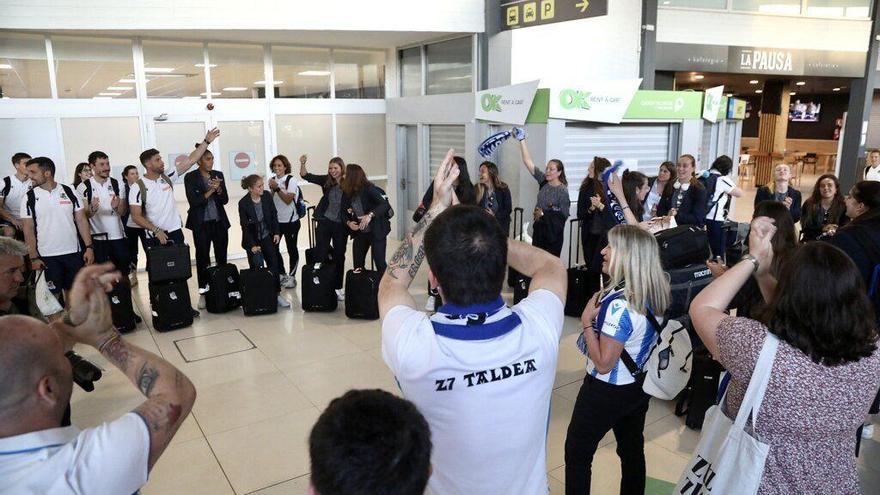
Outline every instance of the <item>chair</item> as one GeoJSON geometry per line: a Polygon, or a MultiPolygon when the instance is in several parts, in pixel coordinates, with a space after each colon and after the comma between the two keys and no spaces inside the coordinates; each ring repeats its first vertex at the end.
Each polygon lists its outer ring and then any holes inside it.
{"type": "Polygon", "coordinates": [[[812,167],[812,174],[815,175],[816,173],[816,169],[818,161],[817,153],[806,153],[803,159],[804,167],[811,165],[812,167]]]}
{"type": "Polygon", "coordinates": [[[752,173],[752,169],[755,163],[754,157],[748,154],[741,154],[739,159],[738,174],[740,181],[744,184],[751,182],[754,178],[754,174],[752,173]]]}

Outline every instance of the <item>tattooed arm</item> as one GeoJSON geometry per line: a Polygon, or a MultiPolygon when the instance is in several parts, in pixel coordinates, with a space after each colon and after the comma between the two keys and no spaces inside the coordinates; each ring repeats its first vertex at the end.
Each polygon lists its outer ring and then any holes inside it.
{"type": "Polygon", "coordinates": [[[133,411],[144,419],[149,431],[150,439],[148,469],[153,467],[191,410],[196,394],[193,384],[182,373],[169,363],[156,355],[124,341],[112,326],[111,312],[103,281],[99,278],[112,270],[112,264],[86,266],[78,274],[71,292],[71,306],[78,302],[78,310],[71,310],[67,319],[76,326],[63,325],[62,330],[79,342],[95,347],[106,358],[126,375],[148,399],[133,411]],[[81,311],[84,304],[87,311],[81,311]]]}
{"type": "Polygon", "coordinates": [[[399,248],[394,254],[388,264],[387,270],[380,283],[378,297],[379,301],[380,317],[384,319],[385,315],[394,307],[402,305],[416,308],[416,304],[408,290],[421,265],[425,258],[425,252],[423,242],[425,232],[432,221],[448,207],[453,203],[453,184],[459,173],[458,167],[453,160],[454,150],[450,149],[439,168],[433,182],[433,199],[431,207],[415,226],[412,232],[408,234],[399,248]]]}

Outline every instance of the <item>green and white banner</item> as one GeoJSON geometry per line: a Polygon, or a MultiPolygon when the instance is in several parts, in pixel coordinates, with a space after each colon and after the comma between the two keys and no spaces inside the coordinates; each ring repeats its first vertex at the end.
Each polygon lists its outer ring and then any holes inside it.
{"type": "Polygon", "coordinates": [[[707,89],[704,93],[703,111],[702,116],[704,119],[714,123],[717,122],[721,109],[724,87],[723,85],[707,89]]]}
{"type": "Polygon", "coordinates": [[[629,80],[620,80],[598,81],[568,86],[556,87],[550,89],[549,118],[585,121],[611,123],[619,123],[622,119],[634,96],[642,80],[637,78],[629,80]]]}
{"type": "Polygon", "coordinates": [[[523,125],[526,121],[527,116],[532,105],[540,81],[534,81],[490,89],[475,93],[475,118],[480,120],[517,125],[523,125]]]}

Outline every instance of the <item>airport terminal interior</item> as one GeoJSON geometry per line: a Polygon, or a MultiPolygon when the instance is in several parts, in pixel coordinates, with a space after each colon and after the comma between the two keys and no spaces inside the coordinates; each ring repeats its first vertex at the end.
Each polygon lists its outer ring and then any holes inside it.
{"type": "MultiPolygon", "coordinates": [[[[154,354],[190,379],[198,397],[139,491],[146,495],[268,495],[322,493],[313,483],[309,435],[332,401],[351,390],[380,389],[413,402],[434,429],[433,403],[390,369],[381,317],[347,317],[349,304],[384,307],[377,290],[384,273],[375,271],[376,231],[387,223],[384,284],[412,246],[410,233],[431,222],[431,189],[450,149],[471,185],[471,201],[496,216],[498,179],[506,184],[508,237],[557,255],[562,268],[578,267],[599,280],[602,254],[586,259],[582,226],[609,243],[603,212],[587,227],[583,217],[608,208],[621,224],[636,205],[654,235],[693,223],[708,254],[714,225],[725,224],[725,252],[711,250],[713,262],[731,272],[748,264],[749,228],[762,194],[795,212],[793,236],[805,235],[801,206],[830,176],[842,203],[821,207],[819,241],[801,237],[792,251],[822,243],[847,228],[828,219],[831,209],[862,226],[854,212],[880,207],[853,191],[880,176],[880,124],[880,0],[412,0],[251,2],[0,0],[0,176],[25,183],[10,157],[26,153],[29,179],[47,156],[56,182],[75,188],[88,213],[92,241],[101,242],[100,201],[91,208],[92,186],[111,176],[121,187],[103,193],[130,206],[123,216],[114,205],[106,210],[125,237],[138,230],[149,238],[175,234],[158,221],[140,182],[125,182],[130,166],[166,187],[170,219],[187,247],[192,272],[182,284],[198,314],[190,324],[163,326],[142,238],[130,281],[132,308],[139,322],[119,338],[154,354]],[[237,305],[221,312],[204,307],[203,269],[217,264],[216,248],[195,253],[208,228],[188,217],[198,205],[211,229],[228,215],[228,264],[267,273],[268,314],[249,314],[237,305]],[[374,273],[366,288],[331,290],[335,310],[311,304],[321,270],[341,263],[337,257],[312,260],[316,252],[336,252],[344,242],[343,272],[374,273]],[[712,186],[694,223],[677,214],[689,192],[712,186]],[[669,182],[666,191],[649,190],[665,162],[666,172],[694,169],[690,185],[669,182]],[[291,244],[281,236],[255,256],[254,246],[284,231],[283,211],[299,225],[291,244]],[[560,219],[556,248],[543,246],[548,215],[560,219]],[[570,206],[549,205],[545,193],[554,186],[570,206]],[[363,188],[377,194],[381,219],[371,213],[363,188]],[[628,205],[622,209],[609,184],[620,183],[628,205]],[[371,249],[358,267],[353,255],[365,244],[371,249]],[[330,214],[348,216],[348,230],[337,219],[330,234],[330,214]],[[272,273],[271,256],[282,259],[285,273],[272,273]],[[347,190],[349,177],[361,177],[365,186],[347,190]],[[626,189],[637,171],[649,181],[626,189]],[[163,161],[163,173],[148,168],[154,159],[163,161]],[[564,163],[563,183],[551,174],[564,163]],[[297,267],[290,267],[291,249],[299,253],[297,267]],[[335,187],[334,168],[346,177],[335,187]],[[581,192],[588,183],[598,197],[581,192]],[[84,162],[95,178],[81,174],[84,162]]],[[[585,357],[585,324],[565,307],[544,438],[545,491],[515,487],[507,494],[566,493],[566,439],[582,387],[592,380],[617,383],[585,357]]],[[[703,486],[682,488],[702,439],[712,433],[676,411],[699,380],[692,375],[671,401],[637,390],[649,403],[643,429],[645,494],[718,493],[703,486]]],[[[141,390],[102,350],[78,343],[73,350],[103,371],[91,393],[74,384],[69,402],[71,424],[81,432],[115,421],[145,402],[141,390]]],[[[841,450],[826,465],[864,494],[880,493],[880,433],[868,408],[877,395],[878,379],[858,391],[862,425],[836,425],[859,454],[841,450]]],[[[30,206],[25,187],[14,204],[6,181],[0,234],[25,241],[30,261],[46,256],[47,227],[30,217],[59,213],[30,206]]],[[[591,494],[623,494],[620,447],[610,426],[592,458],[591,494]]],[[[460,473],[443,465],[451,455],[434,451],[427,494],[478,494],[452,482],[460,473]]],[[[441,309],[425,262],[408,287],[418,310],[431,314],[441,309]]],[[[720,493],[798,493],[798,474],[765,476],[759,489],[720,493]]],[[[805,442],[796,428],[773,432],[773,441],[805,442]]],[[[513,308],[524,296],[505,281],[501,296],[513,308]]],[[[468,399],[496,407],[489,383],[468,399]]],[[[46,493],[22,483],[8,491],[0,478],[0,494],[46,493]]],[[[0,473],[25,473],[3,467],[8,431],[0,428],[0,473]]],[[[710,395],[726,385],[719,365],[710,395]]],[[[454,424],[454,406],[445,405],[442,421],[454,424]]],[[[708,285],[709,280],[686,294],[687,305],[708,285]]],[[[83,493],[72,484],[47,493],[83,493]]],[[[76,258],[90,246],[80,232],[76,258]]],[[[479,478],[473,465],[461,479],[479,478]]],[[[431,388],[439,371],[426,369],[431,388]]],[[[797,473],[813,469],[808,456],[797,473]]],[[[583,309],[596,288],[580,298],[583,309]]],[[[403,493],[388,485],[382,493],[403,493]]]]}

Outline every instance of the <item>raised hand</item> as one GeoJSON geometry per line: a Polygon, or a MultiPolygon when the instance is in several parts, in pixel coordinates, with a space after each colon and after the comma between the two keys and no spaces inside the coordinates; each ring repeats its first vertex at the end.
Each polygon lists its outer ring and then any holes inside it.
{"type": "Polygon", "coordinates": [[[761,275],[766,274],[770,268],[774,256],[772,243],[772,239],[777,229],[772,218],[764,217],[757,217],[751,223],[750,231],[748,240],[749,246],[749,253],[758,260],[759,266],[756,274],[761,275]]]}
{"type": "Polygon", "coordinates": [[[205,141],[206,141],[210,144],[215,139],[219,136],[220,132],[219,128],[215,127],[209,131],[208,132],[205,137],[205,141]]]}
{"type": "Polygon", "coordinates": [[[454,149],[450,148],[444,158],[438,169],[433,181],[433,204],[439,205],[445,208],[453,204],[454,184],[460,173],[458,166],[453,159],[454,155],[454,149]]]}
{"type": "Polygon", "coordinates": [[[114,283],[120,279],[121,275],[114,268],[114,264],[109,263],[93,264],[80,269],[75,278],[67,297],[70,306],[69,319],[75,325],[80,325],[86,320],[91,309],[89,299],[95,297],[94,288],[99,289],[100,298],[107,302],[107,297],[103,292],[112,290],[114,283]]]}

